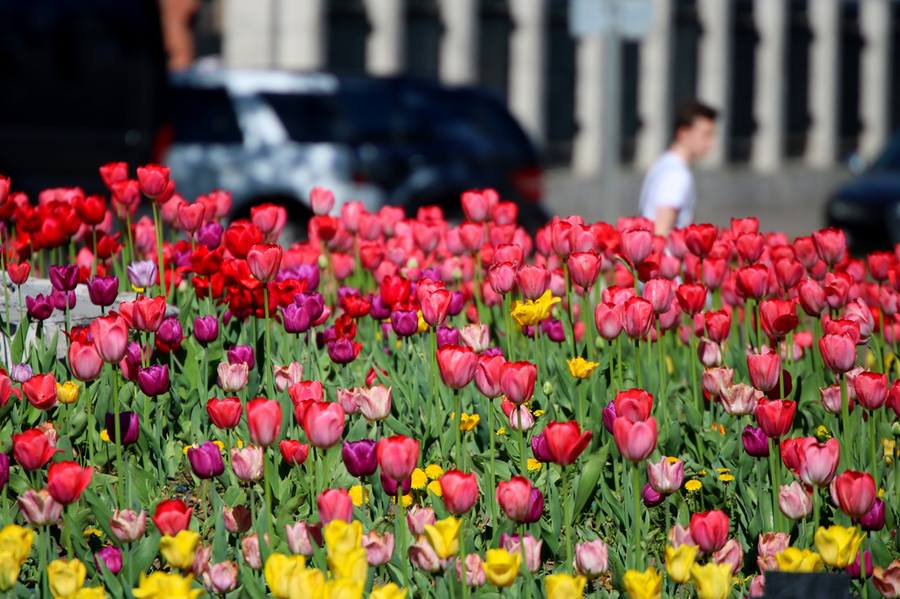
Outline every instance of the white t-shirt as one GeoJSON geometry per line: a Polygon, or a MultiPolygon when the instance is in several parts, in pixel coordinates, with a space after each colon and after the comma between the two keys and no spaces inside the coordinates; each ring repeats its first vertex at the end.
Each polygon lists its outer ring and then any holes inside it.
{"type": "Polygon", "coordinates": [[[696,200],[693,176],[686,162],[679,156],[671,151],[667,151],[655,161],[649,170],[644,180],[640,196],[640,212],[642,216],[651,220],[655,220],[657,207],[664,206],[676,209],[678,213],[675,224],[675,228],[683,228],[693,222],[696,200]]]}

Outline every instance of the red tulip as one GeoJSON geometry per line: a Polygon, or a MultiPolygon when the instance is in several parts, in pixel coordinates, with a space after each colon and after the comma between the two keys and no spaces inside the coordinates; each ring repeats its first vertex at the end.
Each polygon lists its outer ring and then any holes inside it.
{"type": "Polygon", "coordinates": [[[797,289],[799,302],[804,311],[811,316],[819,316],[826,307],[825,292],[821,285],[813,279],[809,278],[805,278],[798,284],[797,289]]]}
{"type": "Polygon", "coordinates": [[[645,284],[641,295],[652,304],[654,311],[657,315],[667,312],[670,308],[672,303],[675,298],[675,289],[672,281],[664,278],[653,278],[645,284]]]}
{"type": "Polygon", "coordinates": [[[551,274],[549,270],[543,266],[527,265],[522,265],[516,273],[516,280],[520,290],[525,297],[532,300],[539,298],[548,288],[550,284],[551,274]]]}
{"type": "Polygon", "coordinates": [[[615,415],[618,417],[626,418],[632,422],[637,422],[647,420],[651,414],[653,400],[653,396],[643,389],[633,388],[634,389],[625,390],[618,392],[614,400],[615,415]]]}
{"type": "Polygon", "coordinates": [[[747,355],[747,362],[750,379],[753,386],[767,393],[779,385],[779,377],[781,373],[781,360],[777,353],[772,352],[770,353],[752,353],[747,355]]]}
{"type": "Polygon", "coordinates": [[[207,401],[206,408],[207,413],[212,423],[218,428],[225,430],[235,428],[239,423],[243,408],[240,399],[236,397],[227,397],[222,399],[216,398],[211,398],[207,401]]]}
{"type": "Polygon", "coordinates": [[[31,264],[28,262],[23,262],[21,263],[11,263],[7,264],[7,273],[11,281],[16,285],[22,285],[28,278],[31,268],[31,264]]]}
{"type": "Polygon", "coordinates": [[[591,431],[581,431],[579,424],[574,421],[563,422],[551,421],[544,429],[542,434],[553,462],[562,466],[568,465],[575,462],[591,441],[592,435],[591,431]]]}
{"type": "Polygon", "coordinates": [[[309,452],[309,445],[296,440],[283,440],[279,442],[279,449],[285,462],[290,465],[294,465],[299,466],[306,462],[309,452]]]}
{"type": "Polygon", "coordinates": [[[813,232],[812,238],[816,251],[821,259],[830,266],[836,264],[842,260],[846,254],[847,250],[847,245],[846,236],[843,230],[832,227],[813,232]]]}
{"type": "Polygon", "coordinates": [[[757,300],[765,296],[768,290],[769,274],[768,268],[764,265],[758,263],[753,265],[739,269],[736,273],[736,278],[737,288],[743,296],[757,300]]]}
{"type": "Polygon", "coordinates": [[[117,363],[124,357],[128,341],[128,325],[122,317],[115,313],[110,313],[109,315],[96,318],[89,325],[92,340],[101,357],[108,363],[117,363]]]}
{"type": "Polygon", "coordinates": [[[613,434],[617,447],[624,458],[633,462],[639,462],[647,458],[652,453],[656,446],[658,435],[656,421],[652,417],[642,421],[633,422],[626,417],[616,417],[613,423],[613,434]]]}
{"type": "Polygon", "coordinates": [[[251,247],[247,253],[247,264],[253,276],[258,280],[264,283],[272,280],[278,272],[281,264],[283,251],[280,245],[274,244],[263,244],[257,243],[251,247]]]}
{"type": "Polygon", "coordinates": [[[730,333],[731,325],[731,314],[727,311],[723,309],[715,311],[708,311],[704,313],[704,322],[707,335],[713,341],[720,344],[725,341],[730,333]]]}
{"type": "Polygon", "coordinates": [[[334,520],[342,520],[349,523],[353,520],[353,505],[352,500],[348,492],[344,489],[327,489],[317,496],[317,505],[321,524],[324,525],[334,520]]]}
{"type": "Polygon", "coordinates": [[[710,553],[721,549],[725,544],[728,538],[729,526],[728,516],[724,512],[717,510],[712,510],[702,513],[692,514],[689,527],[692,539],[703,552],[710,553]]]}
{"type": "Polygon", "coordinates": [[[633,266],[644,262],[650,254],[652,250],[653,232],[643,228],[630,228],[622,231],[620,241],[623,254],[633,266]]]}
{"type": "Polygon", "coordinates": [[[418,294],[423,320],[434,329],[444,322],[447,316],[452,299],[452,293],[445,289],[441,288],[437,288],[425,293],[418,294]]]}
{"type": "Polygon", "coordinates": [[[141,192],[145,195],[151,198],[156,198],[164,194],[170,182],[170,172],[169,168],[156,164],[148,164],[137,168],[137,176],[141,192]]]}
{"type": "Polygon", "coordinates": [[[279,434],[282,422],[282,411],[280,403],[276,400],[270,400],[263,398],[256,398],[247,404],[247,420],[251,439],[254,443],[263,447],[268,447],[276,441],[279,434]]]}
{"type": "Polygon", "coordinates": [[[419,446],[418,440],[401,435],[394,435],[379,440],[376,451],[377,459],[383,473],[396,482],[401,483],[410,477],[418,462],[419,446]]]}
{"type": "Polygon", "coordinates": [[[387,275],[382,280],[379,289],[379,294],[384,305],[391,308],[395,305],[409,300],[411,291],[411,284],[409,280],[401,276],[391,275],[387,275]]]}
{"type": "Polygon", "coordinates": [[[842,511],[853,519],[863,518],[869,511],[876,500],[876,488],[874,480],[870,474],[863,472],[847,470],[836,477],[831,484],[832,495],[842,511]]]}
{"type": "Polygon", "coordinates": [[[819,349],[823,359],[824,364],[832,371],[840,374],[849,371],[854,365],[856,358],[856,345],[853,339],[847,334],[825,334],[819,340],[819,349]]]}
{"type": "Polygon", "coordinates": [[[735,243],[735,247],[742,260],[746,263],[755,263],[761,256],[765,246],[765,239],[760,233],[743,233],[736,238],[735,243]]]}
{"type": "Polygon", "coordinates": [[[77,500],[90,483],[92,478],[93,468],[89,466],[84,468],[75,462],[69,461],[62,461],[51,464],[48,471],[48,490],[51,496],[60,504],[67,505],[77,500]]]}
{"type": "Polygon", "coordinates": [[[94,379],[98,376],[103,365],[103,360],[96,348],[93,344],[85,343],[73,339],[70,343],[68,351],[68,360],[70,370],[75,378],[82,381],[89,381],[94,379]]]}
{"type": "Polygon", "coordinates": [[[706,300],[707,290],[703,285],[686,283],[679,286],[676,292],[676,296],[681,307],[686,313],[692,315],[698,313],[704,308],[706,300]]]}
{"type": "Polygon", "coordinates": [[[760,427],[769,438],[779,438],[785,435],[791,428],[796,408],[796,402],[789,400],[774,400],[760,399],[755,410],[755,415],[760,427]]]}
{"type": "Polygon", "coordinates": [[[479,493],[476,475],[472,473],[464,473],[458,470],[449,470],[439,479],[442,492],[442,498],[445,506],[450,513],[458,515],[468,512],[474,505],[478,498],[479,493]]]}
{"type": "Polygon", "coordinates": [[[685,230],[684,242],[687,248],[691,253],[701,258],[706,256],[711,252],[717,236],[717,230],[713,225],[706,223],[689,225],[685,230]]]}
{"type": "Polygon", "coordinates": [[[135,328],[141,331],[152,332],[156,332],[159,328],[165,316],[166,306],[166,297],[160,296],[150,298],[146,296],[141,296],[133,302],[133,324],[135,328]]]}
{"type": "Polygon", "coordinates": [[[594,315],[595,325],[600,336],[609,341],[615,339],[620,333],[623,327],[621,312],[619,307],[610,302],[596,304],[594,315]]]}
{"type": "Polygon", "coordinates": [[[759,308],[760,314],[760,321],[763,329],[770,338],[778,340],[783,339],[787,334],[795,329],[799,321],[796,312],[796,303],[792,300],[767,299],[760,302],[759,308]]]}
{"type": "Polygon", "coordinates": [[[869,253],[866,258],[869,271],[874,279],[878,281],[884,281],[888,279],[889,271],[894,261],[892,252],[882,251],[869,253]]]}
{"type": "Polygon", "coordinates": [[[456,345],[445,345],[437,350],[437,359],[442,379],[445,385],[453,389],[460,389],[466,386],[474,378],[478,357],[472,349],[456,345]]]}
{"type": "Polygon", "coordinates": [[[56,378],[51,374],[36,374],[30,379],[22,384],[22,390],[26,398],[30,404],[39,410],[46,411],[54,407],[57,403],[56,378]]]}
{"type": "Polygon", "coordinates": [[[300,381],[288,387],[288,393],[292,402],[295,406],[303,400],[320,401],[324,401],[324,389],[320,381],[300,381]]]}
{"type": "Polygon", "coordinates": [[[798,473],[801,480],[808,485],[822,487],[830,483],[834,477],[840,458],[840,442],[836,439],[830,439],[823,443],[819,443],[816,439],[811,437],[803,439],[796,449],[799,459],[798,473]]]}
{"type": "Polygon", "coordinates": [[[510,401],[516,404],[521,404],[530,400],[532,395],[537,374],[537,367],[533,363],[526,361],[519,361],[517,362],[506,362],[502,367],[500,377],[500,386],[502,391],[510,401]]]}
{"type": "Polygon", "coordinates": [[[585,289],[590,289],[598,277],[601,261],[595,252],[575,252],[570,255],[567,260],[568,271],[572,281],[576,284],[585,289]]]}
{"type": "Polygon", "coordinates": [[[163,535],[176,536],[180,531],[188,529],[190,522],[192,511],[184,502],[178,499],[173,499],[160,502],[157,506],[152,519],[156,526],[163,535]]]}
{"type": "Polygon", "coordinates": [[[483,395],[490,399],[496,398],[502,394],[500,383],[501,374],[506,360],[502,355],[491,355],[483,353],[479,355],[475,371],[474,378],[476,386],[483,395]]]}
{"type": "Polygon", "coordinates": [[[623,321],[623,327],[627,335],[633,339],[643,339],[647,337],[654,321],[654,313],[652,304],[643,298],[633,297],[625,302],[623,312],[624,316],[623,321]]]}
{"type": "Polygon", "coordinates": [[[487,195],[477,190],[469,190],[462,193],[461,202],[463,212],[467,220],[480,223],[490,219],[490,203],[487,195]]]}
{"type": "Polygon", "coordinates": [[[888,395],[888,404],[894,411],[897,418],[900,418],[900,380],[895,380],[891,386],[888,395]]]}
{"type": "Polygon", "coordinates": [[[311,444],[316,447],[325,449],[334,446],[342,437],[345,421],[345,411],[339,403],[323,402],[309,402],[303,420],[303,428],[311,444]]]}
{"type": "Polygon", "coordinates": [[[852,382],[858,403],[868,409],[874,410],[882,406],[887,399],[888,389],[888,376],[884,374],[869,371],[865,371],[854,377],[852,382]]]}
{"type": "Polygon", "coordinates": [[[55,444],[44,431],[34,428],[20,433],[14,434],[12,439],[13,455],[17,463],[21,465],[25,470],[32,471],[42,468],[53,456],[56,452],[55,444]]]}
{"type": "Polygon", "coordinates": [[[527,479],[521,476],[514,476],[508,481],[503,481],[498,483],[496,491],[496,500],[507,517],[515,522],[525,522],[528,516],[531,506],[532,483],[527,479]]]}

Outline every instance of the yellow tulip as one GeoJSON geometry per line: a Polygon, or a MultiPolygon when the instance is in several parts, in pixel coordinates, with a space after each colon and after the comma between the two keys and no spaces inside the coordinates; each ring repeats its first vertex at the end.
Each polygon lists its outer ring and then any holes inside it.
{"type": "Polygon", "coordinates": [[[623,578],[623,583],[629,599],[660,599],[662,595],[662,576],[652,567],[648,567],[645,571],[627,570],[623,578]]]}
{"type": "Polygon", "coordinates": [[[569,574],[562,573],[549,575],[544,578],[545,594],[547,599],[576,599],[582,597],[584,588],[586,584],[586,578],[583,576],[573,576],[569,574]]]}
{"type": "Polygon", "coordinates": [[[290,556],[280,553],[272,553],[266,561],[264,568],[264,574],[266,582],[272,595],[278,599],[287,599],[290,595],[290,588],[293,577],[296,572],[305,568],[305,559],[302,555],[290,556]]]}
{"type": "Polygon", "coordinates": [[[199,540],[199,534],[190,530],[182,530],[174,536],[164,535],[160,541],[160,553],[166,561],[171,567],[186,570],[192,567],[199,540]]]}
{"type": "Polygon", "coordinates": [[[17,581],[20,569],[20,563],[11,551],[2,551],[0,554],[0,591],[6,591],[14,587],[17,581]]]}
{"type": "Polygon", "coordinates": [[[402,588],[393,582],[386,585],[373,588],[373,589],[368,599],[406,599],[407,593],[407,589],[402,588]]]}
{"type": "Polygon", "coordinates": [[[73,599],[107,599],[108,595],[103,587],[83,587],[74,595],[73,599]]]}
{"type": "Polygon", "coordinates": [[[73,404],[78,400],[80,392],[80,387],[75,381],[67,381],[62,384],[57,383],[56,387],[57,395],[58,402],[69,405],[73,404]]]}
{"type": "Polygon", "coordinates": [[[816,531],[814,538],[815,546],[824,563],[835,568],[844,568],[855,561],[861,544],[865,536],[858,527],[847,528],[837,525],[826,527],[819,527],[816,531]]]}
{"type": "Polygon", "coordinates": [[[70,560],[53,560],[47,567],[48,579],[51,593],[55,599],[67,598],[75,594],[83,586],[87,571],[85,565],[80,561],[76,559],[70,560]]]}
{"type": "Polygon", "coordinates": [[[692,545],[682,544],[677,547],[667,546],[665,550],[665,564],[667,572],[672,580],[680,584],[688,581],[691,576],[691,569],[695,562],[696,556],[698,551],[698,547],[692,545]]]}
{"type": "Polygon", "coordinates": [[[360,507],[369,502],[369,497],[370,493],[368,492],[367,488],[362,485],[352,485],[348,491],[351,498],[352,502],[355,507],[360,507]]]}
{"type": "Polygon", "coordinates": [[[453,517],[449,517],[438,521],[433,525],[426,525],[424,533],[428,541],[438,556],[442,559],[447,559],[456,554],[459,548],[459,534],[462,521],[453,517]]]}
{"type": "Polygon", "coordinates": [[[33,542],[34,534],[32,530],[18,525],[11,524],[4,527],[0,532],[0,552],[10,552],[14,559],[20,566],[29,556],[33,542]]]}
{"type": "Polygon", "coordinates": [[[538,312],[538,323],[549,317],[553,306],[561,302],[561,298],[553,297],[551,290],[547,289],[534,303],[538,312]]]}
{"type": "Polygon", "coordinates": [[[361,599],[364,587],[364,582],[362,581],[347,579],[338,579],[329,581],[325,585],[325,591],[324,595],[325,599],[361,599]]]}
{"type": "Polygon", "coordinates": [[[366,579],[368,566],[367,553],[365,549],[361,547],[356,548],[342,553],[331,554],[328,560],[330,569],[335,578],[352,580],[364,583],[366,579]]]}
{"type": "Polygon", "coordinates": [[[189,576],[185,576],[157,571],[149,575],[141,573],[138,587],[133,589],[132,593],[135,599],[195,599],[205,592],[201,589],[191,589],[193,579],[189,576]]]}
{"type": "Polygon", "coordinates": [[[691,568],[690,574],[697,592],[699,599],[725,599],[731,592],[733,584],[732,569],[731,565],[726,563],[721,564],[709,563],[702,566],[694,564],[691,568]]]}
{"type": "Polygon", "coordinates": [[[807,549],[801,549],[794,547],[790,547],[775,555],[779,570],[784,572],[799,573],[809,573],[819,571],[823,569],[823,561],[820,555],[807,549]]]}
{"type": "Polygon", "coordinates": [[[324,574],[320,569],[308,568],[296,573],[291,581],[291,585],[289,599],[321,599],[324,597],[325,585],[325,578],[324,574]]]}
{"type": "Polygon", "coordinates": [[[580,356],[567,360],[569,371],[572,377],[578,379],[584,379],[590,376],[599,365],[599,363],[586,360],[580,356]]]}
{"type": "Polygon", "coordinates": [[[323,535],[329,555],[345,553],[361,546],[363,528],[361,521],[353,521],[349,523],[339,519],[335,519],[326,524],[323,530],[323,535]]]}
{"type": "Polygon", "coordinates": [[[484,571],[487,579],[492,585],[503,588],[512,585],[518,573],[520,565],[520,553],[516,552],[512,554],[504,549],[491,549],[486,552],[485,559],[482,565],[484,571]]]}

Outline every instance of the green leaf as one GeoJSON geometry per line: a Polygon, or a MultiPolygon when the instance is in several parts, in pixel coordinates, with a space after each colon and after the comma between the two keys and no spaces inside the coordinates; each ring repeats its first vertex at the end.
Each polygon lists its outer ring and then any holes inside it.
{"type": "Polygon", "coordinates": [[[577,485],[575,497],[575,507],[574,514],[577,516],[582,510],[595,489],[598,481],[604,469],[609,448],[608,443],[597,453],[592,455],[585,463],[582,468],[580,477],[577,485]]]}

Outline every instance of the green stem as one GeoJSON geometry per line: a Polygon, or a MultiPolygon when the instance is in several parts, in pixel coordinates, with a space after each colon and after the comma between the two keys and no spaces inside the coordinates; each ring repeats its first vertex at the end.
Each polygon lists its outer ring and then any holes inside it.
{"type": "Polygon", "coordinates": [[[454,389],[454,404],[455,424],[454,422],[455,434],[456,466],[461,469],[462,467],[462,453],[461,430],[461,400],[460,396],[461,392],[459,389],[454,389]]]}
{"type": "Polygon", "coordinates": [[[466,547],[465,543],[466,525],[467,516],[463,513],[460,517],[461,521],[461,526],[459,534],[460,560],[461,569],[460,567],[461,590],[463,599],[468,599],[467,569],[466,562],[466,547]]]}
{"type": "Polygon", "coordinates": [[[398,483],[396,492],[397,522],[397,527],[396,536],[398,555],[402,564],[403,574],[403,586],[407,586],[410,582],[409,567],[409,559],[407,558],[406,541],[406,524],[402,499],[402,485],[398,483]]]}
{"type": "Polygon", "coordinates": [[[262,362],[263,370],[263,381],[270,398],[275,396],[274,390],[272,370],[272,366],[275,362],[272,358],[270,351],[270,332],[269,321],[270,321],[267,283],[263,288],[264,300],[264,342],[265,358],[262,362]]]}
{"type": "MultiPolygon", "coordinates": [[[[842,439],[849,441],[851,439],[849,409],[846,374],[841,374],[840,379],[841,403],[841,415],[842,439]]],[[[850,443],[846,443],[842,449],[840,457],[840,464],[841,470],[846,469],[850,462],[850,443]]]]}
{"type": "Polygon", "coordinates": [[[159,209],[155,201],[151,202],[153,214],[156,240],[159,283],[159,292],[161,296],[166,297],[164,274],[164,267],[163,248],[161,224],[159,218],[159,209]]]}
{"type": "MultiPolygon", "coordinates": [[[[560,466],[563,483],[563,494],[561,498],[563,502],[565,532],[566,554],[566,563],[567,567],[571,567],[573,560],[572,527],[574,504],[574,498],[570,497],[570,476],[564,465],[560,466]],[[570,498],[573,500],[573,506],[570,510],[569,503],[570,498]]],[[[524,537],[522,541],[524,544],[524,537]]]]}
{"type": "Polygon", "coordinates": [[[518,435],[520,455],[520,464],[521,476],[528,478],[527,467],[527,460],[525,450],[525,433],[523,429],[522,419],[521,406],[516,406],[516,413],[518,421],[518,435]]]}
{"type": "Polygon", "coordinates": [[[634,568],[639,570],[643,569],[643,559],[641,547],[642,535],[641,531],[642,527],[642,517],[640,509],[641,501],[641,472],[639,467],[639,463],[634,463],[632,470],[632,489],[633,513],[632,532],[634,536],[631,549],[634,551],[634,559],[633,564],[634,568]]]}
{"type": "Polygon", "coordinates": [[[578,356],[577,343],[575,336],[574,327],[575,323],[573,313],[573,308],[571,299],[572,295],[572,284],[567,262],[563,262],[564,271],[565,287],[567,310],[572,346],[572,356],[574,357],[578,356]]]}
{"type": "Polygon", "coordinates": [[[772,491],[772,522],[774,530],[780,532],[782,529],[779,502],[780,480],[778,460],[780,455],[778,441],[775,439],[770,439],[769,461],[770,471],[770,480],[772,491]]]}
{"type": "Polygon", "coordinates": [[[114,429],[116,449],[117,471],[116,487],[119,506],[122,506],[124,502],[124,494],[123,483],[124,477],[123,454],[121,431],[119,391],[119,379],[118,375],[112,367],[108,367],[113,380],[114,429]]]}
{"type": "Polygon", "coordinates": [[[643,389],[643,381],[641,361],[641,342],[640,338],[635,340],[635,353],[634,366],[636,374],[636,382],[638,388],[643,389]]]}
{"type": "Polygon", "coordinates": [[[492,499],[496,488],[495,467],[495,420],[493,399],[488,399],[488,406],[489,438],[489,463],[488,482],[489,480],[488,492],[484,496],[492,498],[487,501],[490,506],[491,516],[492,537],[496,537],[498,526],[497,502],[492,499]]]}
{"type": "Polygon", "coordinates": [[[874,410],[869,413],[868,427],[870,432],[869,439],[870,460],[872,465],[872,473],[875,483],[876,491],[879,487],[879,466],[877,458],[877,447],[876,443],[877,437],[877,422],[876,418],[877,414],[874,410]]]}
{"type": "Polygon", "coordinates": [[[525,544],[525,540],[526,528],[524,523],[519,523],[519,536],[520,552],[522,564],[522,574],[525,582],[523,584],[525,590],[526,598],[531,599],[531,573],[527,563],[527,554],[525,544]]]}

